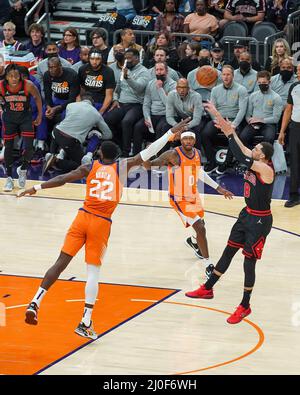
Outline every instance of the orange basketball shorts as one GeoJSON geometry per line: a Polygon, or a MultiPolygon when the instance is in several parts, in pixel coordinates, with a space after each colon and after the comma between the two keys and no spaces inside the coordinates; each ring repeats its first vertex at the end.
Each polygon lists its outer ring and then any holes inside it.
{"type": "Polygon", "coordinates": [[[89,213],[82,210],[79,210],[77,215],[67,233],[65,239],[62,251],[63,252],[71,256],[75,256],[80,249],[85,245],[85,262],[88,264],[101,265],[107,247],[111,226],[111,221],[104,218],[89,213]]]}
{"type": "Polygon", "coordinates": [[[204,212],[200,199],[196,199],[196,201],[195,202],[191,202],[184,200],[178,200],[178,201],[172,198],[170,198],[170,203],[172,207],[173,207],[180,217],[185,227],[187,227],[191,226],[200,219],[203,219],[204,215],[204,212]]]}

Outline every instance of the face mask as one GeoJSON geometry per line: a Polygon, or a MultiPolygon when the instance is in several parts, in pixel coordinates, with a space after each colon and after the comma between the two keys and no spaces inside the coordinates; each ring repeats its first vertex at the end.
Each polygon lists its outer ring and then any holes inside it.
{"type": "Polygon", "coordinates": [[[58,57],[58,53],[48,53],[47,56],[49,58],[58,57]]]}
{"type": "Polygon", "coordinates": [[[205,66],[206,65],[210,65],[210,61],[209,58],[201,58],[199,61],[199,67],[205,66]]]}
{"type": "Polygon", "coordinates": [[[115,58],[119,63],[120,61],[120,63],[124,61],[124,57],[125,57],[124,53],[120,52],[118,52],[115,54],[115,58]]]}
{"type": "Polygon", "coordinates": [[[269,89],[269,84],[259,84],[259,87],[262,93],[266,93],[269,89]]]}
{"type": "Polygon", "coordinates": [[[135,64],[134,66],[133,62],[128,62],[127,60],[126,67],[127,69],[132,70],[130,69],[134,68],[135,64]]]}
{"type": "Polygon", "coordinates": [[[156,79],[164,82],[165,80],[166,82],[166,76],[164,75],[156,75],[156,79]]]}
{"type": "Polygon", "coordinates": [[[293,75],[293,71],[286,70],[282,70],[281,72],[280,70],[280,74],[284,83],[288,82],[291,78],[293,75]]]}
{"type": "Polygon", "coordinates": [[[240,70],[241,70],[245,72],[246,72],[250,70],[250,63],[247,61],[241,61],[239,64],[240,70]]]}

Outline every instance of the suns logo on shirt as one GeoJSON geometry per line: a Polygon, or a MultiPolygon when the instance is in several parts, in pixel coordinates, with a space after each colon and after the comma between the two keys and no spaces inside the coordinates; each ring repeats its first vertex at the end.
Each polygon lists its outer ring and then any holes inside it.
{"type": "Polygon", "coordinates": [[[94,76],[88,75],[85,80],[85,86],[92,88],[101,88],[103,85],[103,77],[102,75],[94,76]]]}
{"type": "Polygon", "coordinates": [[[52,84],[51,88],[54,93],[60,94],[64,94],[69,93],[70,88],[68,82],[66,81],[62,82],[52,82],[52,84]]]}

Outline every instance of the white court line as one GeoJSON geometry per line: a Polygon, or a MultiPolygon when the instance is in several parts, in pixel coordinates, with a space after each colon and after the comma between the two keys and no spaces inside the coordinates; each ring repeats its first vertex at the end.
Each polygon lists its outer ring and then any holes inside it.
{"type": "MultiPolygon", "coordinates": [[[[84,299],[76,299],[72,300],[66,300],[66,302],[81,302],[86,300],[84,299]]],[[[97,302],[99,299],[96,299],[97,302]]]]}
{"type": "Polygon", "coordinates": [[[6,309],[12,309],[22,307],[28,306],[28,302],[27,304],[25,304],[13,306],[6,307],[6,309]]]}
{"type": "Polygon", "coordinates": [[[157,300],[153,300],[139,299],[129,299],[133,302],[148,302],[155,303],[159,301],[157,300]]]}

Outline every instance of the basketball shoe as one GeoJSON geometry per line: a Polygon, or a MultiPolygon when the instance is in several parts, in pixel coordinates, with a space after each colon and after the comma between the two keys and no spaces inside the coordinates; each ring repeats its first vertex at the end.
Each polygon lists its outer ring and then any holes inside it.
{"type": "Polygon", "coordinates": [[[3,191],[6,192],[11,192],[14,188],[14,182],[12,178],[13,177],[8,177],[6,181],[4,188],[3,186],[3,191]]]}
{"type": "Polygon", "coordinates": [[[75,330],[75,333],[83,337],[89,338],[94,340],[97,339],[98,335],[95,331],[92,324],[92,320],[89,327],[88,327],[83,323],[81,321],[75,330]]]}
{"type": "Polygon", "coordinates": [[[208,290],[206,289],[204,284],[202,284],[199,288],[193,291],[186,292],[185,295],[186,296],[192,298],[208,299],[212,299],[214,297],[213,290],[213,289],[208,290]]]}
{"type": "Polygon", "coordinates": [[[244,318],[250,314],[251,314],[251,310],[250,306],[247,308],[246,308],[241,305],[239,305],[235,311],[227,320],[228,323],[232,324],[236,324],[243,320],[243,318],[244,318]]]}
{"type": "Polygon", "coordinates": [[[192,237],[194,236],[190,237],[186,239],[185,244],[189,247],[193,249],[195,254],[199,259],[203,259],[202,253],[198,246],[198,244],[193,242],[192,238],[194,238],[192,237]]]}
{"type": "Polygon", "coordinates": [[[38,307],[36,303],[32,302],[31,302],[27,308],[25,315],[25,322],[28,324],[33,325],[37,325],[38,321],[37,319],[38,307]]]}
{"type": "Polygon", "coordinates": [[[17,169],[17,173],[19,177],[18,180],[18,185],[20,189],[24,189],[26,184],[27,174],[27,170],[22,170],[20,165],[17,169]]]}

